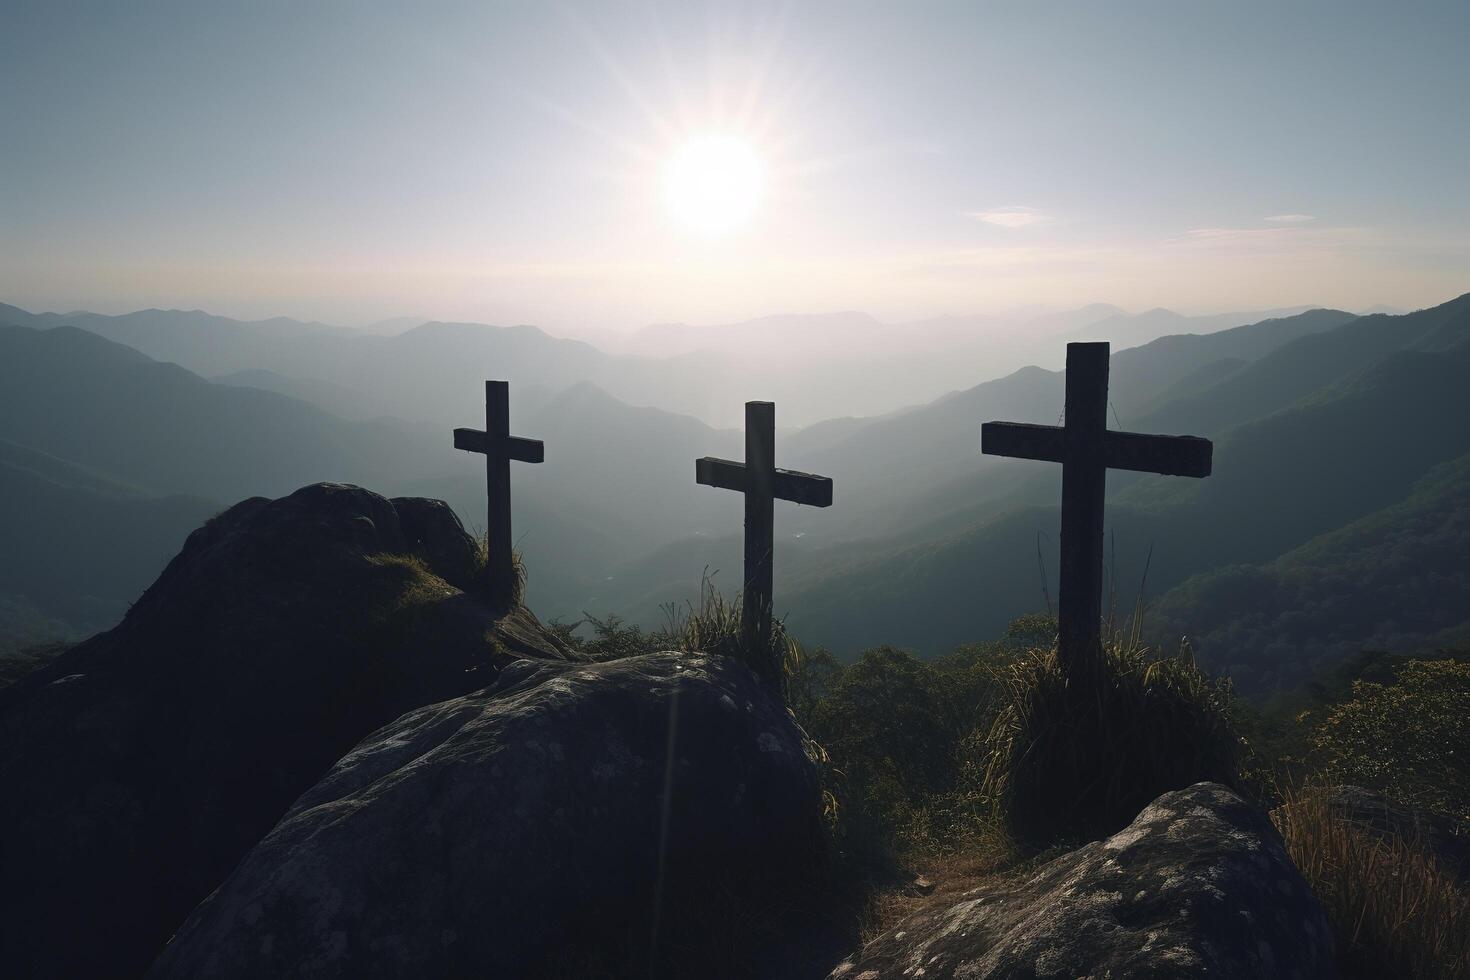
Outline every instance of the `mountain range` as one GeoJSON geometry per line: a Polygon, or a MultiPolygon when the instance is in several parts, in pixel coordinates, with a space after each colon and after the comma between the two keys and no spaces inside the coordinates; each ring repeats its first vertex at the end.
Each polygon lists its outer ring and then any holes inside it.
{"type": "MultiPolygon", "coordinates": [[[[693,485],[691,457],[741,454],[742,435],[675,409],[741,373],[727,366],[702,375],[693,365],[721,363],[726,352],[698,345],[661,359],[556,339],[534,328],[431,323],[371,335],[290,320],[242,322],[195,312],[149,311],[123,316],[36,314],[1,306],[0,385],[0,476],[5,488],[5,549],[0,558],[0,645],[19,646],[46,635],[77,635],[110,623],[203,518],[245,495],[278,495],[317,479],[362,483],[386,493],[444,497],[473,528],[483,524],[483,470],[477,459],[449,448],[448,427],[482,423],[481,379],[511,377],[513,431],[547,441],[547,463],[514,468],[516,541],[531,571],[527,598],[545,617],[615,614],[655,623],[664,604],[692,600],[706,571],[728,585],[738,580],[740,496],[693,485]]],[[[1113,345],[1111,407],[1115,425],[1140,431],[1190,432],[1216,440],[1216,474],[1204,482],[1116,473],[1109,478],[1114,581],[1126,605],[1140,589],[1159,596],[1159,625],[1194,636],[1199,653],[1262,691],[1292,682],[1298,671],[1272,666],[1264,631],[1253,648],[1220,650],[1244,634],[1219,597],[1240,581],[1299,582],[1281,569],[1342,562],[1345,545],[1313,544],[1361,522],[1432,512],[1441,523],[1458,521],[1453,462],[1470,450],[1463,393],[1470,297],[1410,315],[1362,315],[1316,309],[1220,328],[1235,316],[1182,324],[1200,331],[1158,337],[1131,348],[1113,345]],[[1188,626],[1195,603],[1203,626],[1188,626]]],[[[824,511],[783,506],[778,516],[778,605],[797,635],[845,654],[881,641],[931,654],[1000,630],[1012,616],[1043,607],[1055,589],[1058,467],[979,454],[979,423],[993,419],[1055,424],[1062,409],[1063,373],[1032,365],[898,410],[779,430],[777,464],[833,477],[837,505],[824,511]]],[[[1169,328],[1186,319],[1160,310],[1125,320],[1108,307],[1043,320],[1058,360],[1066,340],[1169,328]]],[[[1362,637],[1452,636],[1458,619],[1361,626],[1362,637]]],[[[1301,661],[1334,657],[1355,642],[1351,635],[1302,639],[1301,661]]],[[[840,330],[855,314],[837,314],[813,326],[813,337],[840,330]]],[[[772,317],[764,344],[797,327],[772,317]]]]}

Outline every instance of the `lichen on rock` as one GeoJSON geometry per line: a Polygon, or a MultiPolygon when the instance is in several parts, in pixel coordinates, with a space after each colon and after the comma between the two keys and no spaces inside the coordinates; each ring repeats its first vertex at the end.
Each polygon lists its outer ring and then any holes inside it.
{"type": "Polygon", "coordinates": [[[1223,785],[1202,783],[1161,796],[1119,833],[1053,859],[1025,879],[988,884],[967,893],[961,901],[919,910],[831,973],[833,980],[908,978],[984,980],[1018,977],[1117,977],[1162,979],[1206,977],[1311,980],[1335,976],[1333,946],[1325,914],[1288,858],[1268,818],[1223,785]]]}

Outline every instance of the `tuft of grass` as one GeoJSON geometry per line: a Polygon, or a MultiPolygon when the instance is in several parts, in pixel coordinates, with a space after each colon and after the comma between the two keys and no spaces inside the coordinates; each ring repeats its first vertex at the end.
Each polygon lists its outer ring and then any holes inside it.
{"type": "Polygon", "coordinates": [[[1177,657],[1158,657],[1140,643],[1136,629],[1127,635],[1111,629],[1103,642],[1101,662],[1070,674],[1061,668],[1056,649],[1035,651],[996,671],[1006,702],[986,736],[988,758],[981,786],[1003,827],[1019,842],[1032,847],[1098,839],[1125,827],[1146,805],[1163,793],[1206,780],[1237,786],[1241,743],[1230,721],[1231,694],[1228,682],[1212,680],[1197,665],[1185,646],[1177,657]]]}
{"type": "Polygon", "coordinates": [[[765,636],[747,637],[742,625],[742,597],[738,594],[729,601],[715,588],[710,574],[706,572],[702,579],[699,605],[682,610],[672,605],[665,607],[668,624],[664,631],[677,649],[730,657],[745,665],[764,681],[775,686],[784,698],[787,693],[788,679],[801,673],[802,649],[788,633],[782,621],[772,617],[769,631],[765,636]]]}
{"type": "Polygon", "coordinates": [[[417,555],[384,552],[366,556],[366,562],[373,572],[368,584],[373,593],[373,601],[370,606],[379,625],[440,601],[458,591],[429,568],[423,558],[417,555]]]}
{"type": "Polygon", "coordinates": [[[1402,977],[1406,980],[1467,980],[1470,976],[1470,895],[1416,839],[1399,835],[1386,836],[1367,832],[1333,804],[1327,785],[1283,789],[1283,804],[1270,814],[1290,855],[1326,911],[1336,937],[1340,970],[1348,978],[1402,977]]]}
{"type": "Polygon", "coordinates": [[[519,550],[513,549],[511,554],[512,564],[512,578],[509,599],[511,605],[519,606],[524,604],[527,570],[523,556],[519,550]]]}
{"type": "Polygon", "coordinates": [[[477,534],[475,538],[476,544],[472,567],[472,580],[478,584],[484,598],[493,603],[514,607],[524,604],[527,571],[523,556],[518,549],[512,549],[511,556],[512,566],[510,583],[498,583],[491,581],[488,572],[488,540],[484,534],[477,534]]]}

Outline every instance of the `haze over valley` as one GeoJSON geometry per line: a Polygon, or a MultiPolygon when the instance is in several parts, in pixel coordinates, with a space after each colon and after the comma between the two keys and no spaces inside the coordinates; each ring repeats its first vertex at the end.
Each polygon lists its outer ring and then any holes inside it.
{"type": "MultiPolygon", "coordinates": [[[[576,622],[589,614],[656,626],[668,605],[695,601],[702,576],[731,591],[739,561],[740,501],[694,485],[692,459],[706,454],[740,458],[743,436],[707,405],[740,404],[740,391],[759,386],[722,334],[758,336],[809,368],[845,329],[896,330],[855,314],[767,321],[745,328],[652,329],[648,335],[669,354],[611,353],[529,327],[425,323],[384,335],[286,320],[243,322],[197,312],[145,311],[127,315],[39,314],[3,306],[3,470],[15,508],[3,573],[6,639],[12,647],[111,626],[202,518],[245,496],[276,496],[323,478],[450,501],[469,528],[483,525],[483,468],[449,446],[449,428],[482,422],[481,377],[512,381],[512,430],[546,440],[547,463],[515,471],[516,542],[529,567],[528,600],[546,617],[576,622]]],[[[1218,475],[1201,485],[1111,477],[1110,533],[1119,592],[1156,598],[1169,626],[1249,569],[1332,554],[1330,542],[1393,508],[1442,506],[1436,493],[1470,446],[1456,373],[1470,345],[1470,298],[1403,315],[1313,309],[1188,318],[1158,310],[1132,316],[1104,306],[1032,318],[1038,347],[1104,334],[1140,341],[1113,354],[1111,425],[1141,431],[1207,432],[1217,443],[1218,475]],[[1396,464],[1364,468],[1355,447],[1391,449],[1396,464]]],[[[1062,411],[1062,373],[1026,361],[1023,346],[987,348],[984,335],[960,332],[933,340],[934,361],[973,359],[975,383],[919,393],[940,372],[899,370],[888,358],[863,359],[859,343],[832,373],[826,401],[849,400],[851,415],[791,425],[778,392],[778,462],[833,477],[839,506],[824,510],[782,504],[778,515],[780,611],[800,634],[845,656],[880,641],[933,655],[1045,606],[1055,594],[1056,527],[1054,467],[981,456],[977,422],[997,418],[1053,425],[1062,411]],[[896,384],[875,393],[863,381],[882,375],[896,384]]],[[[1311,666],[1307,659],[1284,673],[1259,649],[1233,644],[1230,656],[1243,684],[1286,685],[1311,666]]],[[[1330,641],[1303,639],[1313,656],[1329,657],[1362,642],[1405,640],[1387,612],[1330,641]]],[[[1445,600],[1443,616],[1412,626],[1416,643],[1465,626],[1445,600]]]]}

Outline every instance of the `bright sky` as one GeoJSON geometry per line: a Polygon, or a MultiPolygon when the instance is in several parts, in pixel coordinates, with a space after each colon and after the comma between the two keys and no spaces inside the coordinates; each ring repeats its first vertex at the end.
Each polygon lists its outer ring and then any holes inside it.
{"type": "Polygon", "coordinates": [[[396,315],[542,324],[564,334],[672,320],[707,322],[786,312],[862,309],[887,319],[1097,301],[1198,312],[1304,304],[1424,306],[1470,290],[1470,3],[1177,1],[623,4],[294,2],[68,3],[9,0],[0,18],[0,299],[33,309],[199,307],[238,316],[288,315],[355,324],[396,315]]]}

